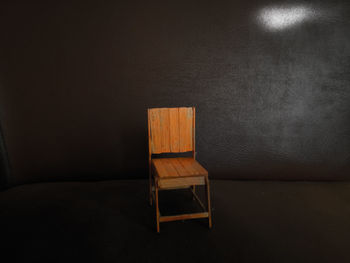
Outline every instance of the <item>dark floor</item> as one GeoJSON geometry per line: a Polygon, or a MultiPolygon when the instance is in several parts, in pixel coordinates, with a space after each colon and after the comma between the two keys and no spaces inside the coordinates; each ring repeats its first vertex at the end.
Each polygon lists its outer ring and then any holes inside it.
{"type": "MultiPolygon", "coordinates": [[[[10,259],[1,262],[172,262],[315,262],[350,263],[350,182],[287,182],[265,181],[212,181],[213,229],[209,230],[205,219],[173,222],[161,224],[161,234],[155,233],[154,208],[149,206],[147,200],[147,181],[122,181],[46,183],[19,186],[0,193],[1,257],[10,259]]],[[[162,207],[174,208],[183,201],[193,204],[188,192],[162,192],[162,207]]]]}

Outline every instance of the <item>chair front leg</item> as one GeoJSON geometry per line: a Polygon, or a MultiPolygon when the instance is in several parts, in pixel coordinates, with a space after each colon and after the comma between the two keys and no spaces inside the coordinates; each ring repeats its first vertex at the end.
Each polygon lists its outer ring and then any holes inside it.
{"type": "Polygon", "coordinates": [[[156,176],[155,181],[155,195],[156,201],[155,199],[156,205],[156,216],[157,230],[158,234],[160,232],[160,228],[159,223],[160,225],[159,219],[160,215],[159,210],[158,193],[158,179],[156,176]]]}
{"type": "Polygon", "coordinates": [[[210,193],[210,189],[208,176],[207,175],[205,179],[206,183],[206,187],[207,203],[208,214],[209,228],[213,227],[212,226],[211,209],[210,193]]]}

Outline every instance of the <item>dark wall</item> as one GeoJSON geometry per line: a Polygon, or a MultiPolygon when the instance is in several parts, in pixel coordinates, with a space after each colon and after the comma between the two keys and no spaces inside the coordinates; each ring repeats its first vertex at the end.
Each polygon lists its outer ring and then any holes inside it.
{"type": "Polygon", "coordinates": [[[197,142],[198,158],[215,178],[312,179],[350,179],[350,6],[346,0],[336,1],[189,1],[163,1],[57,1],[34,3],[12,1],[2,2],[0,10],[1,17],[0,105],[1,119],[11,167],[11,183],[68,179],[147,178],[147,149],[146,108],[151,107],[174,106],[197,106],[197,142]],[[296,25],[288,27],[294,21],[296,25]]]}
{"type": "Polygon", "coordinates": [[[10,175],[10,171],[9,166],[8,157],[7,153],[3,136],[1,126],[0,124],[0,190],[5,189],[8,185],[8,179],[10,175]]]}

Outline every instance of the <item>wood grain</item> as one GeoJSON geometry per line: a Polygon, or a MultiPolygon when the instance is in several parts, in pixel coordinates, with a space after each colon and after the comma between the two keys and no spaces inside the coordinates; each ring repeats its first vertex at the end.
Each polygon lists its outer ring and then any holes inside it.
{"type": "Polygon", "coordinates": [[[200,165],[197,161],[190,157],[180,157],[178,158],[156,158],[152,160],[152,162],[159,177],[163,178],[164,177],[186,177],[201,176],[205,176],[208,174],[207,170],[200,165]]]}
{"type": "Polygon", "coordinates": [[[162,189],[179,187],[183,187],[195,185],[203,185],[205,184],[205,180],[203,176],[199,176],[195,177],[186,177],[170,178],[162,177],[164,178],[159,178],[158,185],[158,187],[162,189]]]}
{"type": "Polygon", "coordinates": [[[171,139],[170,146],[170,152],[180,152],[179,143],[180,134],[179,133],[180,126],[179,125],[179,112],[178,108],[171,108],[169,109],[170,125],[170,141],[171,139]]]}
{"type": "Polygon", "coordinates": [[[179,144],[180,152],[183,152],[192,151],[192,108],[179,108],[179,119],[180,127],[179,132],[180,142],[179,144]]]}
{"type": "Polygon", "coordinates": [[[203,212],[201,213],[184,214],[180,215],[166,216],[161,216],[159,219],[160,222],[166,222],[179,220],[194,219],[202,218],[206,218],[208,217],[208,213],[207,212],[203,212]]]}
{"type": "Polygon", "coordinates": [[[194,115],[193,117],[194,108],[188,107],[184,107],[180,108],[157,108],[149,109],[149,115],[150,137],[151,141],[150,145],[152,154],[166,153],[171,152],[175,153],[180,152],[188,152],[194,150],[194,115]]]}
{"type": "Polygon", "coordinates": [[[169,109],[167,108],[161,108],[163,109],[159,109],[160,124],[161,142],[161,152],[169,152],[171,151],[170,144],[170,126],[169,113],[169,109]]]}
{"type": "Polygon", "coordinates": [[[159,111],[157,110],[150,110],[150,123],[151,143],[151,149],[152,153],[160,153],[162,152],[161,145],[161,141],[162,135],[160,127],[160,120],[159,111]]]}

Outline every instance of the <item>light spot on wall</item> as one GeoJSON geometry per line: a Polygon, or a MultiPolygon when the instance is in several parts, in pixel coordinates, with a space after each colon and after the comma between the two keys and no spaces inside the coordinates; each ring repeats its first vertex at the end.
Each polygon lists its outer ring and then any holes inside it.
{"type": "Polygon", "coordinates": [[[262,9],[258,12],[257,18],[259,23],[264,27],[270,31],[277,31],[289,28],[297,25],[303,22],[312,20],[317,17],[318,12],[314,9],[310,7],[301,5],[297,6],[273,7],[266,7],[262,9]]]}

